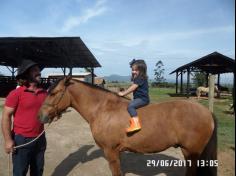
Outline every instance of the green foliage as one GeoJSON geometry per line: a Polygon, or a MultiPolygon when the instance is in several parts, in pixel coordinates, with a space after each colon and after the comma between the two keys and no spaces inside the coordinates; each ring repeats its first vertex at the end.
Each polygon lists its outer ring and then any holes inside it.
{"type": "Polygon", "coordinates": [[[162,61],[160,60],[155,64],[154,75],[154,79],[158,85],[158,83],[161,83],[165,81],[164,75],[163,77],[165,69],[163,67],[164,65],[162,61]]]}
{"type": "Polygon", "coordinates": [[[206,86],[206,73],[200,72],[195,72],[195,74],[194,74],[192,79],[195,86],[197,87],[202,86],[206,86]]]}

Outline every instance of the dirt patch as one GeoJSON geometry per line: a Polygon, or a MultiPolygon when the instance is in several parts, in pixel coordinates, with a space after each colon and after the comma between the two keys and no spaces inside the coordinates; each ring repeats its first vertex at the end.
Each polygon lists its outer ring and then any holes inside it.
{"type": "Polygon", "coordinates": [[[220,176],[234,176],[235,174],[235,151],[231,149],[230,149],[226,151],[219,152],[218,156],[219,166],[218,172],[220,176]]]}
{"type": "MultiPolygon", "coordinates": [[[[44,176],[66,176],[64,175],[75,176],[79,175],[82,176],[110,176],[111,174],[108,164],[104,157],[103,151],[96,145],[93,138],[88,124],[78,113],[73,110],[72,111],[64,115],[59,121],[55,122],[48,128],[46,133],[48,145],[47,144],[45,167],[44,176]]],[[[185,172],[185,167],[147,167],[147,163],[150,159],[151,161],[170,160],[179,160],[183,159],[183,155],[179,149],[171,148],[163,152],[156,154],[151,154],[145,155],[126,152],[121,155],[121,162],[122,170],[126,176],[144,175],[143,176],[149,175],[152,176],[183,176],[185,172]]],[[[234,175],[234,150],[219,153],[219,175],[226,176],[230,176],[234,175]]],[[[2,134],[0,137],[0,158],[1,162],[0,167],[0,176],[7,176],[7,156],[3,149],[3,145],[2,134]]]]}

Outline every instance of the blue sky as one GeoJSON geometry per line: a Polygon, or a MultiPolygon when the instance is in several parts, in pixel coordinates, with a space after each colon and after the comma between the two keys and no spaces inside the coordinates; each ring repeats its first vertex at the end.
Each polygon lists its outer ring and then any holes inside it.
{"type": "MultiPolygon", "coordinates": [[[[165,72],[165,76],[168,80],[175,77],[168,74],[178,67],[199,58],[212,52],[216,51],[235,59],[235,0],[121,0],[36,0],[0,0],[0,37],[16,36],[80,36],[87,46],[95,56],[103,67],[95,69],[95,73],[101,76],[113,74],[130,75],[129,61],[135,58],[144,59],[148,66],[148,76],[153,79],[153,72],[155,63],[160,59],[164,64],[165,72]]],[[[7,70],[1,66],[1,72],[7,74],[7,70]]],[[[44,72],[51,72],[51,70],[47,70],[44,72]]]]}

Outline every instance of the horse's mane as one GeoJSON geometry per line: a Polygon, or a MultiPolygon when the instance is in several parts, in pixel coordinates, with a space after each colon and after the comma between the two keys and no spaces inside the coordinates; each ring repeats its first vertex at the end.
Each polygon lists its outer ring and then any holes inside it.
{"type": "Polygon", "coordinates": [[[97,85],[96,85],[86,82],[75,79],[72,79],[72,80],[83,84],[92,88],[101,90],[102,91],[103,91],[113,94],[118,97],[123,98],[127,100],[131,100],[130,99],[126,97],[122,97],[117,94],[117,93],[112,91],[108,89],[106,89],[97,85]]]}
{"type": "Polygon", "coordinates": [[[58,79],[54,82],[53,83],[48,89],[48,94],[51,94],[52,90],[57,86],[60,81],[64,79],[64,77],[62,77],[58,79]]]}
{"type": "MultiPolygon", "coordinates": [[[[76,79],[72,79],[73,81],[81,83],[92,88],[102,90],[100,91],[104,91],[115,95],[118,97],[123,98],[127,100],[131,100],[129,98],[125,97],[120,97],[117,93],[110,90],[104,88],[97,85],[94,85],[90,83],[82,81],[76,79]]],[[[58,79],[49,87],[48,91],[49,95],[56,86],[57,86],[60,81],[64,79],[64,77],[58,79]]]]}

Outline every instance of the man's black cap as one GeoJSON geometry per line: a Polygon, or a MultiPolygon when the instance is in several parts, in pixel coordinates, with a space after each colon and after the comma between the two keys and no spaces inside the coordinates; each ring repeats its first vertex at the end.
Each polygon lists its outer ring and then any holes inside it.
{"type": "Polygon", "coordinates": [[[38,65],[41,71],[43,68],[39,66],[39,64],[31,60],[23,60],[21,64],[19,66],[17,70],[17,74],[16,77],[17,79],[21,77],[28,69],[36,65],[38,65]]]}

